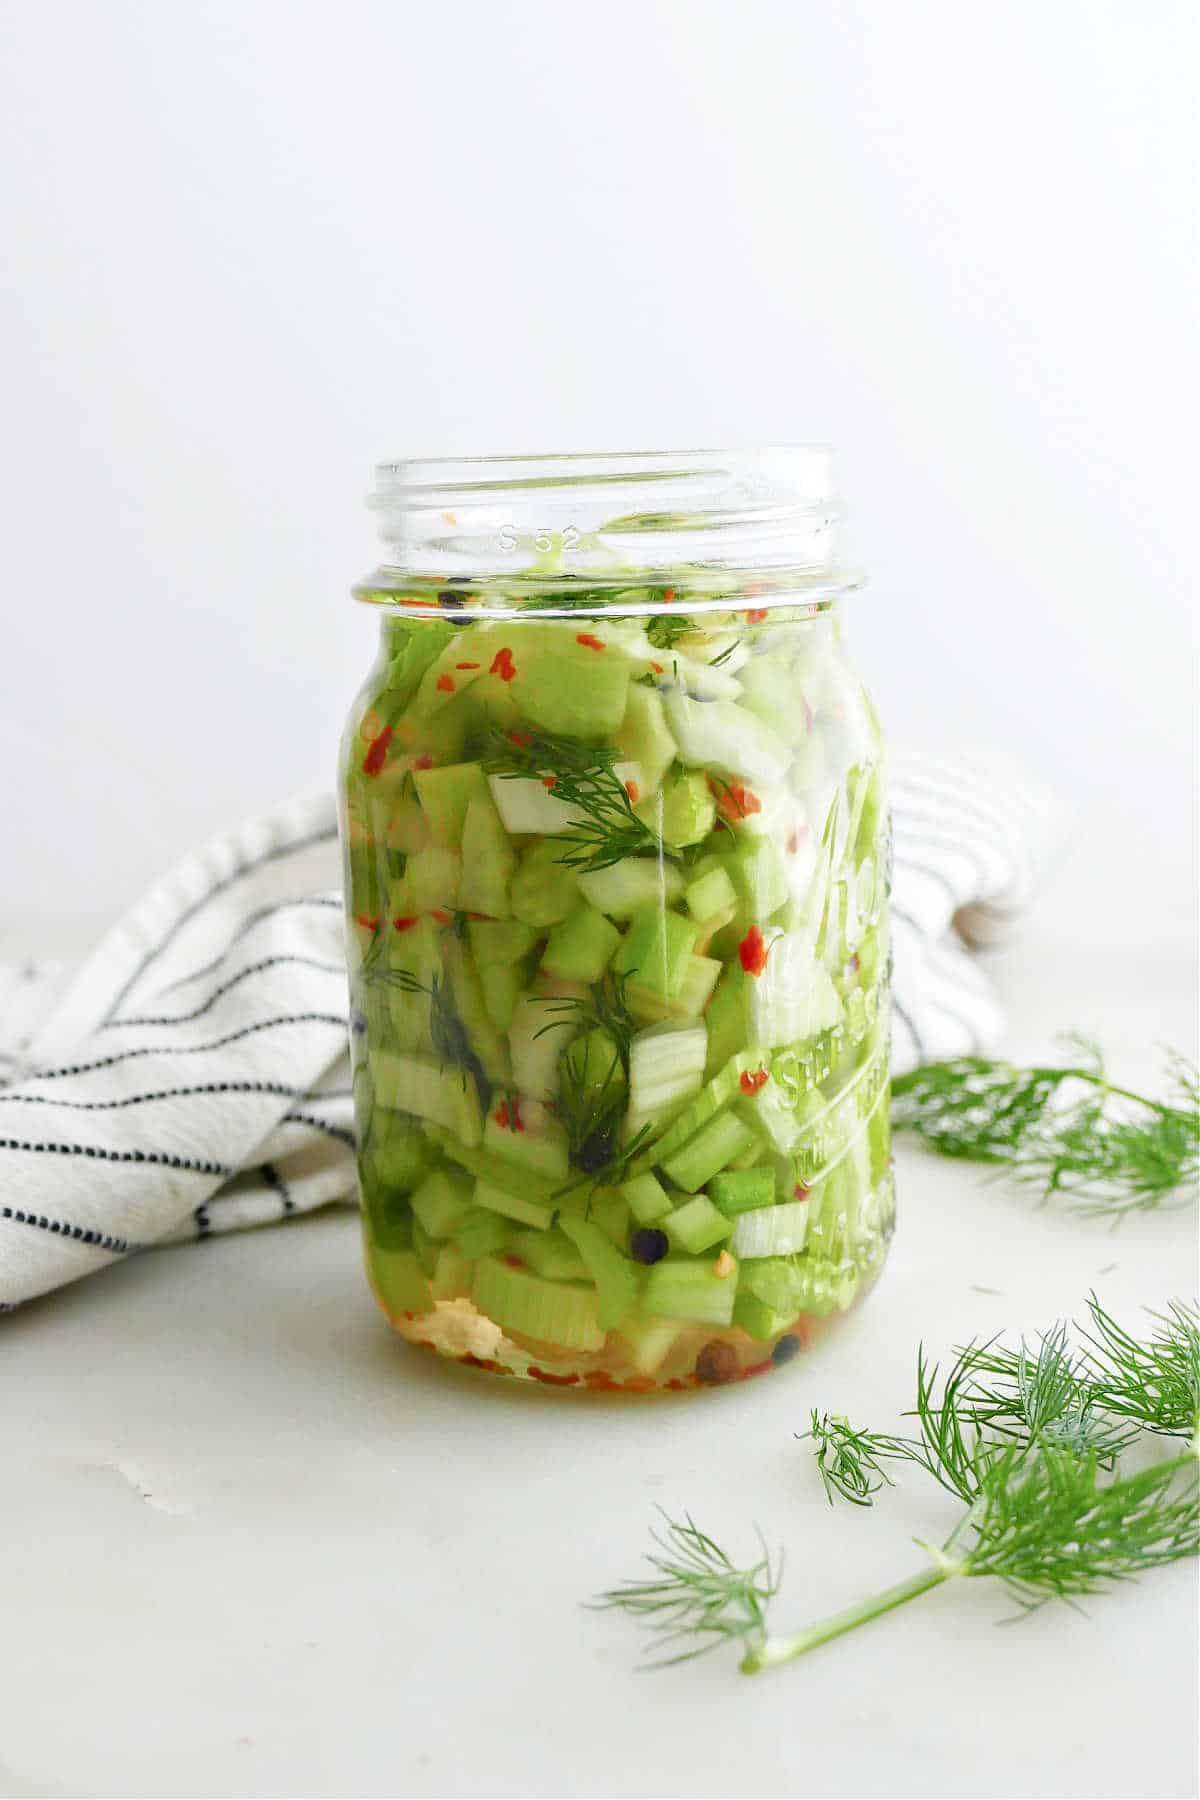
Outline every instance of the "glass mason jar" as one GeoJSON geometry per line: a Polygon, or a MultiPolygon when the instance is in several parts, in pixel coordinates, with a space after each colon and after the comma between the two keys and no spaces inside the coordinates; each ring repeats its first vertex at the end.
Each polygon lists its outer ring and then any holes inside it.
{"type": "Polygon", "coordinates": [[[639,1390],[721,1384],[785,1363],[865,1294],[879,1273],[894,1218],[888,1107],[888,824],[877,717],[843,649],[839,597],[854,584],[835,556],[837,506],[824,450],[793,449],[411,462],[380,467],[375,498],[387,557],[354,593],[380,611],[379,653],[346,728],[340,779],[362,1215],[369,1277],[380,1306],[402,1337],[473,1365],[555,1385],[639,1390]]]}

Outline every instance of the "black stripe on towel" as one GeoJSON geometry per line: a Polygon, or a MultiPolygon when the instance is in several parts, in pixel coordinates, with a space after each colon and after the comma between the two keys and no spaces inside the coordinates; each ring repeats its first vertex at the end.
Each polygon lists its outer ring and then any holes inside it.
{"type": "Polygon", "coordinates": [[[285,845],[278,846],[247,863],[241,864],[194,902],[177,918],[164,938],[152,949],[145,954],[113,1000],[101,1024],[106,1024],[114,1019],[125,999],[147,969],[170,945],[184,926],[212,900],[258,869],[272,862],[283,860],[321,843],[333,840],[337,835],[337,826],[331,826],[285,845]]]}
{"type": "Polygon", "coordinates": [[[273,1163],[263,1163],[261,1167],[261,1173],[267,1185],[280,1196],[283,1216],[287,1216],[295,1212],[295,1203],[290,1194],[288,1185],[273,1163]]]}
{"type": "Polygon", "coordinates": [[[20,1209],[0,1204],[0,1218],[46,1231],[116,1255],[123,1255],[146,1249],[147,1245],[75,1225],[68,1222],[27,1213],[20,1209]]]}
{"type": "Polygon", "coordinates": [[[56,1096],[10,1094],[0,1091],[0,1105],[6,1103],[37,1104],[82,1111],[108,1111],[183,1097],[230,1093],[261,1094],[282,1097],[296,1097],[297,1089],[291,1084],[246,1081],[242,1082],[215,1082],[146,1092],[111,1100],[88,1102],[62,1099],[56,1096]]]}
{"type": "Polygon", "coordinates": [[[175,1016],[138,1016],[120,1019],[112,1019],[97,1029],[117,1029],[129,1027],[147,1027],[170,1026],[190,1022],[202,1016],[226,994],[247,978],[271,968],[285,964],[299,964],[344,977],[346,972],[344,964],[331,963],[299,954],[278,954],[248,966],[216,988],[206,1001],[189,1013],[175,1016]]]}
{"type": "Polygon", "coordinates": [[[262,921],[283,911],[295,908],[316,907],[341,910],[342,902],[338,898],[327,896],[304,896],[283,901],[258,909],[250,915],[228,941],[224,949],[211,962],[171,983],[160,991],[162,995],[172,993],[216,970],[240,941],[262,921]]]}
{"type": "Polygon", "coordinates": [[[259,1032],[279,1026],[306,1023],[324,1023],[337,1026],[344,1031],[347,1023],[345,1014],[329,1014],[317,1012],[305,1012],[256,1022],[205,1045],[166,1046],[160,1045],[135,1048],[89,1063],[67,1066],[30,1075],[22,1085],[78,1075],[113,1066],[119,1063],[141,1057],[159,1055],[173,1057],[210,1052],[259,1032]]]}
{"type": "Polygon", "coordinates": [[[307,1113],[293,1111],[284,1115],[283,1123],[298,1122],[317,1130],[343,1143],[352,1149],[357,1147],[353,1133],[347,1129],[330,1123],[307,1113]]]}
{"type": "Polygon", "coordinates": [[[234,1168],[206,1159],[192,1159],[180,1157],[172,1153],[136,1150],[116,1150],[94,1145],[67,1144],[56,1142],[36,1142],[0,1137],[0,1149],[32,1154],[45,1154],[87,1158],[115,1163],[160,1166],[183,1171],[226,1177],[234,1173],[234,1168]]]}

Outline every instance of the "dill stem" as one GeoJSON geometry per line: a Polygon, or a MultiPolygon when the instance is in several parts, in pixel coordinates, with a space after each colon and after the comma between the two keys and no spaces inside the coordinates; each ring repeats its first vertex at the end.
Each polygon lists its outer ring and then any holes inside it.
{"type": "Polygon", "coordinates": [[[869,1598],[813,1624],[793,1636],[767,1639],[757,1648],[747,1653],[740,1665],[741,1673],[750,1674],[788,1662],[909,1602],[959,1573],[959,1566],[947,1559],[935,1563],[911,1577],[869,1598]]]}
{"type": "MultiPolygon", "coordinates": [[[[1082,1068],[1069,1070],[1071,1078],[1082,1080],[1101,1088],[1108,1094],[1126,1100],[1164,1115],[1176,1110],[1165,1103],[1157,1101],[1109,1081],[1104,1074],[1082,1068]]],[[[1044,1076],[1057,1071],[1036,1069],[1030,1072],[1037,1076],[1044,1076]]]]}

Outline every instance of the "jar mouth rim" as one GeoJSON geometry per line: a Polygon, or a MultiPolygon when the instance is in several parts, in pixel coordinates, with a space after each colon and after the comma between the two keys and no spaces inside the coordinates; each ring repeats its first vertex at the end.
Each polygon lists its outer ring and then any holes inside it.
{"type": "Polygon", "coordinates": [[[598,484],[649,483],[702,476],[762,474],[786,481],[798,497],[833,499],[832,452],[829,445],[794,442],[746,447],[704,447],[693,449],[514,453],[462,456],[408,457],[377,463],[374,470],[376,487],[367,504],[377,510],[401,498],[442,492],[489,493],[512,488],[530,490],[598,484]]]}
{"type": "Polygon", "coordinates": [[[414,459],[379,464],[371,503],[385,547],[381,574],[531,592],[552,589],[558,576],[614,590],[676,579],[692,591],[713,584],[729,590],[739,576],[841,587],[847,586],[836,550],[841,508],[833,485],[832,453],[825,446],[794,444],[741,449],[659,450],[414,459]]]}

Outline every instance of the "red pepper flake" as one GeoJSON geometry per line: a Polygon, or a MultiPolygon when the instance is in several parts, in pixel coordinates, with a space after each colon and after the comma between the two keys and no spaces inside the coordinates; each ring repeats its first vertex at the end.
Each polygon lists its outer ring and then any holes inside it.
{"type": "Polygon", "coordinates": [[[501,1128],[507,1129],[509,1126],[509,1110],[506,1102],[501,1101],[493,1115],[496,1122],[501,1128]]]}
{"type": "Polygon", "coordinates": [[[579,1383],[580,1377],[578,1373],[553,1373],[531,1365],[527,1371],[529,1377],[544,1384],[556,1386],[567,1386],[579,1383]]]}
{"type": "Polygon", "coordinates": [[[663,603],[670,604],[674,602],[676,595],[676,591],[673,587],[669,587],[663,590],[662,599],[663,603]]]}
{"type": "Polygon", "coordinates": [[[747,609],[745,616],[748,623],[754,625],[760,624],[766,620],[768,616],[768,611],[764,608],[758,608],[754,609],[747,609]]]}
{"type": "Polygon", "coordinates": [[[584,633],[576,635],[576,642],[597,652],[602,652],[605,648],[604,642],[593,634],[584,633]]]}
{"type": "Polygon", "coordinates": [[[746,1380],[762,1374],[771,1369],[772,1365],[770,1359],[748,1366],[742,1370],[739,1379],[746,1380]]]}
{"type": "Polygon", "coordinates": [[[427,752],[422,752],[417,758],[415,764],[416,769],[422,771],[427,770],[433,767],[434,760],[432,754],[427,752]]]}
{"type": "Polygon", "coordinates": [[[788,853],[792,855],[796,854],[798,849],[798,835],[796,831],[792,831],[789,835],[786,841],[786,848],[788,853]]]}
{"type": "Polygon", "coordinates": [[[378,928],[380,921],[380,915],[369,915],[365,913],[360,913],[356,915],[356,923],[366,929],[374,931],[378,928]]]}
{"type": "Polygon", "coordinates": [[[510,1105],[510,1115],[513,1131],[523,1132],[525,1128],[524,1122],[521,1116],[519,1098],[514,1096],[510,1105]]]}
{"type": "Polygon", "coordinates": [[[509,741],[515,746],[521,748],[529,748],[533,742],[531,734],[521,731],[515,730],[508,733],[509,741]]]}
{"type": "Polygon", "coordinates": [[[451,914],[442,908],[432,908],[432,917],[443,925],[449,925],[451,921],[451,914]]]}
{"type": "Polygon", "coordinates": [[[760,1067],[756,1072],[743,1072],[740,1076],[739,1084],[743,1092],[749,1096],[755,1093],[769,1080],[769,1070],[760,1067]]]}
{"type": "Polygon", "coordinates": [[[860,969],[860,958],[856,951],[849,960],[849,968],[854,973],[858,973],[860,969]]]}
{"type": "Polygon", "coordinates": [[[640,795],[640,791],[637,782],[633,780],[629,780],[624,785],[630,802],[634,804],[638,802],[640,795]]]}
{"type": "Polygon", "coordinates": [[[541,777],[543,786],[549,790],[554,788],[557,783],[557,777],[550,775],[541,777]]]}
{"type": "Polygon", "coordinates": [[[797,1183],[794,1188],[794,1198],[799,1201],[805,1201],[810,1197],[811,1189],[802,1183],[797,1183]]]}
{"type": "Polygon", "coordinates": [[[762,812],[762,802],[755,792],[736,780],[710,785],[716,799],[718,809],[727,819],[736,820],[762,812]]]}
{"type": "Polygon", "coordinates": [[[739,956],[742,968],[748,974],[758,978],[764,972],[768,957],[768,948],[758,925],[753,923],[739,946],[739,956]]]}
{"type": "Polygon", "coordinates": [[[435,685],[437,690],[442,692],[451,693],[455,692],[455,683],[452,676],[444,673],[438,677],[435,685]]]}
{"type": "Polygon", "coordinates": [[[371,744],[364,758],[362,766],[363,773],[370,777],[377,777],[384,765],[388,749],[393,737],[393,728],[386,726],[371,744]]]}
{"type": "Polygon", "coordinates": [[[617,1391],[618,1385],[610,1374],[604,1371],[593,1370],[588,1372],[584,1379],[587,1387],[601,1391],[617,1391]]]}
{"type": "Polygon", "coordinates": [[[619,1384],[623,1392],[642,1393],[653,1390],[655,1383],[653,1377],[648,1375],[627,1378],[624,1382],[619,1384]]]}
{"type": "Polygon", "coordinates": [[[814,719],[814,714],[813,709],[807,698],[801,693],[799,697],[805,713],[806,723],[806,730],[811,731],[813,727],[814,719]]]}
{"type": "Polygon", "coordinates": [[[477,670],[482,666],[477,662],[472,662],[467,661],[456,663],[455,668],[460,671],[472,671],[477,670]]]}
{"type": "Polygon", "coordinates": [[[396,931],[402,933],[412,928],[418,923],[417,915],[397,916],[393,921],[393,926],[396,931]]]}
{"type": "Polygon", "coordinates": [[[489,672],[499,676],[505,683],[510,682],[515,678],[517,671],[513,662],[511,650],[507,647],[502,647],[496,654],[491,663],[489,672]]]}
{"type": "Polygon", "coordinates": [[[523,1267],[520,1258],[511,1253],[506,1253],[502,1259],[507,1266],[518,1269],[523,1267]]]}
{"type": "Polygon", "coordinates": [[[660,675],[664,674],[664,665],[657,661],[651,661],[650,664],[651,669],[656,673],[660,675]]]}

